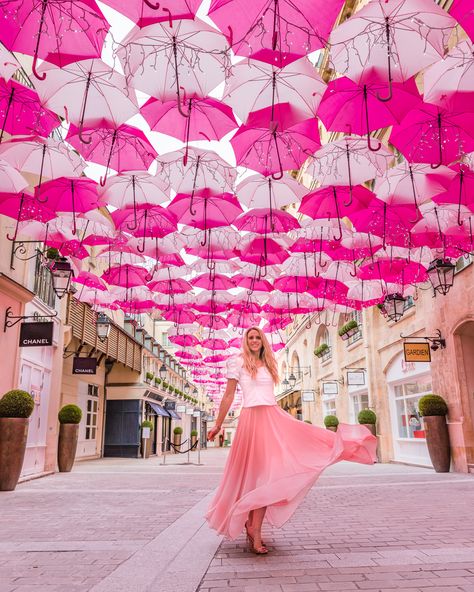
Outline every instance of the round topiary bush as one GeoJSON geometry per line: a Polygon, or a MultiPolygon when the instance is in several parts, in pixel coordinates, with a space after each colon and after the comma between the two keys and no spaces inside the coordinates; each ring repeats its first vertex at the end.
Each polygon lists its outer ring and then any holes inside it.
{"type": "Polygon", "coordinates": [[[179,426],[176,426],[173,431],[174,434],[179,435],[183,433],[183,428],[179,426]]]}
{"type": "Polygon", "coordinates": [[[418,405],[420,414],[423,416],[443,416],[447,415],[448,411],[448,407],[444,399],[438,395],[430,394],[424,396],[420,398],[418,405]]]}
{"type": "Polygon", "coordinates": [[[69,404],[62,407],[58,414],[58,419],[61,424],[77,424],[81,422],[82,416],[82,410],[78,406],[73,404],[69,404]]]}
{"type": "Polygon", "coordinates": [[[191,430],[191,431],[190,435],[193,436],[198,436],[198,431],[196,430],[191,430]]]}
{"type": "Polygon", "coordinates": [[[338,418],[334,415],[327,415],[324,419],[324,423],[325,427],[337,427],[339,423],[339,422],[338,418]]]}
{"type": "Polygon", "coordinates": [[[0,417],[9,418],[26,418],[30,417],[34,409],[34,401],[32,397],[28,392],[21,390],[11,390],[4,394],[4,395],[0,401],[0,417]]]}
{"type": "Polygon", "coordinates": [[[141,424],[141,428],[150,428],[152,431],[154,427],[154,426],[153,422],[148,420],[144,420],[141,424]]]}
{"type": "Polygon", "coordinates": [[[375,425],[376,421],[376,415],[372,410],[368,409],[364,409],[359,412],[358,417],[358,423],[361,424],[370,424],[375,425]]]}

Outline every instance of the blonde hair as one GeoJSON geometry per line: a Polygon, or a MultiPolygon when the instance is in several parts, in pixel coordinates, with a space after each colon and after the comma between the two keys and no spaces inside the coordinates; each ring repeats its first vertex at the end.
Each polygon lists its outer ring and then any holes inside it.
{"type": "Polygon", "coordinates": [[[272,377],[274,384],[279,384],[279,378],[276,360],[269,342],[262,330],[258,327],[254,326],[247,329],[242,340],[242,348],[243,366],[254,380],[258,369],[255,358],[251,352],[248,343],[248,336],[251,331],[256,331],[259,335],[262,342],[262,346],[259,353],[259,358],[267,369],[272,377]]]}

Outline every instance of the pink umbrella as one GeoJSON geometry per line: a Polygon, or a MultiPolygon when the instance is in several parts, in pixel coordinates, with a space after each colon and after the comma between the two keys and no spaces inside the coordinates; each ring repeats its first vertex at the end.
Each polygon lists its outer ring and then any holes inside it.
{"type": "Polygon", "coordinates": [[[204,230],[232,224],[237,216],[243,211],[237,199],[233,195],[228,193],[216,194],[212,191],[208,189],[201,189],[190,195],[184,194],[178,194],[167,207],[168,211],[175,215],[180,223],[204,230]]]}
{"type": "Polygon", "coordinates": [[[331,55],[335,70],[358,82],[370,80],[372,70],[376,71],[389,86],[387,94],[379,95],[380,100],[391,100],[391,82],[404,82],[443,56],[456,21],[431,0],[386,0],[369,2],[334,30],[331,35],[331,55]]]}
{"type": "Polygon", "coordinates": [[[198,287],[213,291],[218,290],[229,290],[236,287],[234,281],[226,276],[219,274],[214,274],[210,279],[208,274],[204,274],[199,276],[198,276],[191,281],[192,285],[198,287]]]}
{"type": "Polygon", "coordinates": [[[232,76],[227,79],[222,101],[230,106],[241,120],[245,121],[251,112],[279,103],[288,102],[299,112],[302,120],[315,116],[319,104],[326,87],[318,73],[308,58],[304,57],[282,68],[273,63],[268,64],[252,59],[244,60],[233,66],[232,76]]]}
{"type": "Polygon", "coordinates": [[[0,17],[4,25],[2,29],[2,41],[9,50],[33,56],[32,72],[39,79],[45,79],[36,70],[38,57],[61,67],[82,59],[100,57],[102,48],[109,25],[94,0],[57,1],[45,0],[33,4],[23,2],[23,0],[13,0],[0,4],[0,17]]]}
{"type": "Polygon", "coordinates": [[[186,293],[192,290],[193,286],[187,281],[181,278],[175,278],[177,279],[161,280],[152,281],[148,284],[148,288],[153,291],[159,292],[165,294],[179,294],[186,293]]]}
{"type": "Polygon", "coordinates": [[[277,180],[257,174],[247,177],[237,186],[236,191],[240,202],[250,208],[269,207],[276,210],[283,206],[299,202],[307,192],[307,188],[296,181],[289,175],[285,174],[281,180],[277,180]]]}
{"type": "Polygon", "coordinates": [[[189,347],[188,348],[180,350],[175,351],[174,354],[177,357],[188,360],[196,360],[202,358],[202,354],[197,350],[195,348],[189,347]]]}
{"type": "Polygon", "coordinates": [[[104,186],[110,169],[119,172],[139,170],[147,170],[157,155],[155,150],[143,132],[137,128],[124,124],[118,127],[104,119],[93,127],[80,129],[71,124],[66,139],[85,159],[102,165],[106,167],[105,176],[100,180],[100,184],[104,186]]]}
{"type": "Polygon", "coordinates": [[[409,262],[405,259],[389,259],[387,260],[381,260],[361,266],[358,271],[358,277],[363,280],[371,280],[376,279],[383,280],[387,282],[398,283],[403,285],[411,283],[425,282],[428,278],[426,270],[423,266],[415,262],[409,262]]]}
{"type": "Polygon", "coordinates": [[[223,339],[213,338],[208,338],[210,339],[205,339],[201,341],[201,346],[204,348],[209,349],[214,351],[219,350],[227,350],[229,346],[228,345],[223,339]]]}
{"type": "Polygon", "coordinates": [[[1,123],[0,144],[6,131],[11,135],[18,134],[26,135],[37,134],[43,136],[48,136],[54,128],[58,126],[60,122],[57,116],[43,106],[36,92],[13,80],[7,81],[0,79],[0,119],[1,123]]]}
{"type": "Polygon", "coordinates": [[[159,206],[150,206],[143,204],[135,209],[129,208],[114,211],[111,216],[117,228],[130,231],[135,236],[142,238],[142,246],[136,246],[138,253],[144,253],[147,237],[158,238],[164,237],[176,230],[176,219],[172,212],[159,206]]]}
{"type": "Polygon", "coordinates": [[[228,321],[222,317],[215,314],[201,314],[196,317],[196,322],[200,325],[215,330],[225,329],[228,325],[228,321]]]}
{"type": "Polygon", "coordinates": [[[36,186],[41,186],[43,179],[54,179],[60,177],[69,177],[80,176],[84,170],[83,162],[79,155],[68,149],[64,142],[38,136],[28,136],[30,137],[14,138],[0,145],[0,158],[25,173],[34,174],[40,178],[36,186]]]}
{"type": "Polygon", "coordinates": [[[392,130],[390,141],[395,147],[399,149],[409,162],[418,162],[431,163],[433,168],[437,168],[442,164],[448,164],[460,159],[464,154],[474,150],[474,112],[462,112],[444,110],[434,105],[424,103],[420,108],[411,110],[399,125],[395,125],[392,130]]]}
{"type": "Polygon", "coordinates": [[[72,279],[73,283],[78,283],[93,289],[101,291],[106,291],[107,287],[104,281],[94,274],[86,271],[81,271],[77,276],[72,279]]]}
{"type": "Polygon", "coordinates": [[[104,3],[110,6],[134,22],[139,27],[144,27],[157,22],[167,22],[171,25],[174,20],[189,19],[193,19],[200,5],[202,0],[174,0],[165,4],[151,0],[138,0],[134,2],[127,0],[104,0],[104,3]]]}
{"type": "Polygon", "coordinates": [[[148,278],[148,270],[142,267],[126,264],[125,265],[115,266],[109,269],[102,274],[101,278],[109,284],[123,287],[129,289],[138,286],[143,286],[147,284],[148,278]]]}
{"type": "Polygon", "coordinates": [[[318,150],[308,161],[304,170],[322,185],[346,185],[350,187],[360,184],[366,181],[383,175],[393,160],[393,154],[384,147],[377,152],[368,151],[366,140],[356,136],[346,136],[341,140],[330,142],[318,150]]]}
{"type": "MultiPolygon", "coordinates": [[[[41,65],[38,70],[47,79],[36,83],[37,92],[44,104],[53,111],[65,117],[67,121],[74,123],[82,131],[84,125],[91,127],[101,124],[103,119],[109,121],[118,126],[134,116],[139,110],[135,94],[129,91],[125,77],[99,59],[89,59],[67,65],[60,68],[46,62],[41,65]]],[[[88,143],[87,139],[83,137],[81,141],[88,143]]]]}
{"type": "Polygon", "coordinates": [[[170,342],[176,345],[183,347],[194,347],[200,343],[197,337],[193,335],[187,334],[179,334],[177,335],[169,335],[168,338],[170,342]]]}
{"type": "Polygon", "coordinates": [[[40,188],[37,188],[35,194],[37,199],[43,203],[46,203],[50,209],[59,212],[71,212],[73,216],[73,224],[72,233],[76,235],[76,213],[80,212],[84,213],[97,207],[98,203],[97,184],[92,180],[84,177],[80,178],[73,178],[61,177],[42,184],[40,188]]]}
{"type": "Polygon", "coordinates": [[[267,176],[272,175],[274,180],[282,179],[284,170],[298,169],[306,159],[307,155],[315,151],[320,145],[318,125],[315,118],[302,121],[299,115],[289,103],[283,103],[251,113],[247,121],[230,140],[236,156],[237,164],[250,168],[267,176]]]}
{"type": "Polygon", "coordinates": [[[248,328],[260,324],[260,316],[252,313],[248,314],[241,312],[233,312],[227,316],[227,320],[229,324],[235,327],[244,328],[248,328]]]}
{"type": "Polygon", "coordinates": [[[256,0],[250,3],[245,0],[212,0],[209,12],[210,17],[227,37],[233,50],[237,55],[250,56],[260,50],[267,50],[271,57],[289,62],[325,46],[332,27],[343,5],[343,0],[335,0],[329,3],[322,0],[299,0],[297,3],[291,0],[256,0]]]}
{"type": "Polygon", "coordinates": [[[279,264],[285,261],[289,257],[289,253],[279,244],[274,239],[263,237],[261,238],[255,238],[239,251],[239,256],[240,260],[248,263],[252,263],[263,268],[260,277],[265,277],[267,274],[267,267],[273,265],[279,264]]]}
{"type": "Polygon", "coordinates": [[[219,140],[227,134],[239,127],[230,107],[215,99],[208,97],[203,99],[195,98],[189,98],[180,105],[176,100],[164,102],[151,98],[141,107],[140,111],[152,130],[174,137],[186,143],[184,166],[187,164],[187,154],[189,141],[204,140],[219,140]],[[184,110],[186,117],[180,117],[184,110]]]}
{"type": "Polygon", "coordinates": [[[172,322],[176,325],[186,324],[195,322],[197,316],[193,312],[189,311],[182,310],[176,309],[173,309],[162,312],[161,316],[165,319],[172,322]]]}
{"type": "MultiPolygon", "coordinates": [[[[12,166],[7,162],[0,160],[0,192],[5,193],[18,193],[27,187],[28,183],[24,177],[12,166]]],[[[0,158],[1,156],[1,150],[2,146],[0,146],[0,158]]]]}
{"type": "Polygon", "coordinates": [[[0,43],[0,77],[7,81],[11,78],[16,71],[21,67],[15,56],[2,45],[0,43]]]}
{"type": "Polygon", "coordinates": [[[405,114],[420,104],[421,98],[413,79],[403,83],[394,83],[392,92],[393,96],[389,102],[381,102],[378,97],[387,87],[386,83],[379,82],[374,75],[370,80],[360,85],[345,77],[336,79],[330,82],[318,110],[318,115],[328,130],[367,135],[367,145],[370,150],[377,151],[381,146],[380,141],[377,149],[371,145],[369,132],[400,122],[405,114]]]}
{"type": "Polygon", "coordinates": [[[240,242],[240,237],[239,233],[231,228],[225,227],[210,229],[206,231],[192,229],[183,231],[183,235],[186,239],[185,250],[188,253],[205,260],[207,265],[215,269],[216,260],[229,260],[236,256],[234,250],[240,242]]]}
{"type": "Polygon", "coordinates": [[[306,195],[303,199],[299,207],[299,212],[304,214],[314,219],[323,218],[329,219],[334,218],[338,219],[339,229],[339,237],[333,237],[334,240],[340,240],[343,235],[341,223],[341,218],[345,216],[349,216],[355,212],[365,209],[371,200],[375,195],[363,186],[357,186],[352,188],[341,186],[333,186],[329,187],[323,187],[306,195]]]}
{"type": "Polygon", "coordinates": [[[32,196],[23,192],[21,193],[0,193],[0,213],[16,220],[16,225],[12,238],[7,233],[8,240],[15,241],[19,228],[19,223],[28,220],[35,220],[42,223],[47,222],[55,217],[55,212],[40,203],[32,196]]]}
{"type": "Polygon", "coordinates": [[[454,0],[450,10],[450,14],[456,19],[466,32],[474,42],[474,10],[470,1],[471,0],[454,0]]]}
{"type": "Polygon", "coordinates": [[[461,166],[456,174],[449,184],[446,191],[433,197],[433,201],[438,204],[455,204],[459,205],[458,225],[462,226],[462,221],[460,216],[461,212],[461,206],[466,206],[472,210],[474,203],[474,171],[471,170],[464,166],[461,166]]]}
{"type": "Polygon", "coordinates": [[[284,233],[301,227],[295,217],[283,210],[277,210],[275,211],[271,208],[254,208],[244,213],[234,220],[233,224],[239,230],[252,232],[265,235],[271,232],[284,233]]]}
{"type": "Polygon", "coordinates": [[[268,280],[264,279],[258,279],[254,276],[250,276],[242,274],[238,274],[233,277],[236,287],[243,288],[252,292],[256,291],[263,292],[270,292],[273,290],[273,286],[268,280]]]}

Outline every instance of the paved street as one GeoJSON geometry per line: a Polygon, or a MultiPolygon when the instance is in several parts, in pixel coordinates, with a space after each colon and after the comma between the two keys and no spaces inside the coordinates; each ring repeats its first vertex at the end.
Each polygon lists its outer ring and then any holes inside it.
{"type": "Polygon", "coordinates": [[[233,542],[223,542],[204,525],[202,516],[220,476],[227,451],[213,449],[202,453],[202,466],[176,464],[184,459],[175,457],[164,467],[159,459],[140,460],[112,459],[78,463],[71,474],[58,474],[20,484],[15,492],[0,494],[0,592],[122,592],[309,592],[323,590],[347,591],[352,590],[430,592],[474,591],[474,477],[460,474],[437,474],[427,469],[391,464],[369,467],[342,463],[326,471],[291,521],[277,532],[266,527],[264,539],[271,549],[269,557],[257,557],[246,550],[244,536],[233,542]]]}

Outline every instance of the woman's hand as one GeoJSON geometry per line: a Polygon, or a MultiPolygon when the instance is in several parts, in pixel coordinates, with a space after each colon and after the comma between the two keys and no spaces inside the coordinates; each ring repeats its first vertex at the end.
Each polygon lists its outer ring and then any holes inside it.
{"type": "Polygon", "coordinates": [[[207,439],[210,441],[214,441],[215,437],[218,435],[221,430],[221,427],[216,425],[210,430],[209,431],[207,435],[207,439]]]}

